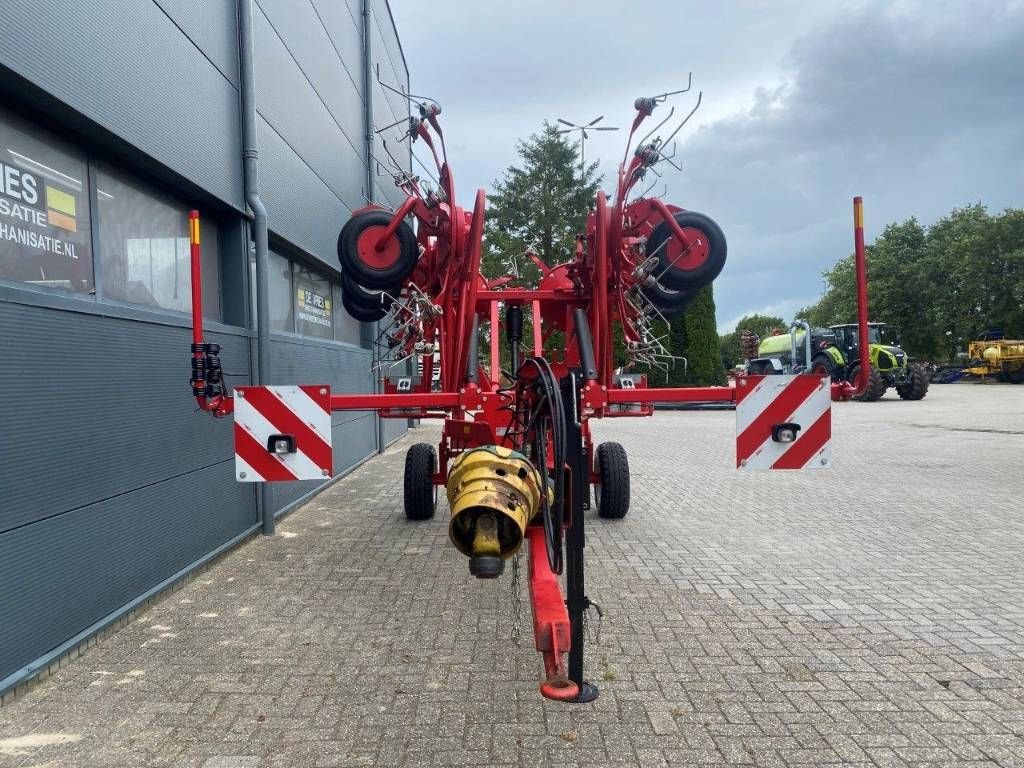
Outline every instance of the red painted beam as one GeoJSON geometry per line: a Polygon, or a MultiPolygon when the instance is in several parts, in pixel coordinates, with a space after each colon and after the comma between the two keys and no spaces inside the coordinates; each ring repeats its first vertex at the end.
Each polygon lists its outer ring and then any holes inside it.
{"type": "Polygon", "coordinates": [[[425,408],[443,410],[459,407],[460,395],[456,393],[432,392],[428,393],[331,395],[331,411],[352,410],[366,410],[412,408],[425,408]]]}
{"type": "Polygon", "coordinates": [[[540,686],[540,693],[548,698],[559,700],[574,699],[578,694],[578,686],[567,679],[567,670],[563,655],[569,651],[571,643],[570,621],[557,576],[551,570],[548,563],[543,527],[534,525],[527,528],[530,573],[529,585],[533,616],[536,648],[543,656],[546,680],[540,686]]]}

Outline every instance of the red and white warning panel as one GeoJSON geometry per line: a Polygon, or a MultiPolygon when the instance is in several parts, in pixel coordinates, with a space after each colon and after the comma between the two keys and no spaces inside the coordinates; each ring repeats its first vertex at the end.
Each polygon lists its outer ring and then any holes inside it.
{"type": "Polygon", "coordinates": [[[831,462],[831,401],[829,377],[811,374],[791,375],[743,376],[737,379],[736,431],[737,435],[737,466],[746,469],[796,469],[829,467],[831,462]]]}
{"type": "Polygon", "coordinates": [[[284,481],[322,479],[332,477],[332,459],[330,389],[325,385],[309,386],[252,386],[235,388],[234,423],[236,479],[241,482],[284,481]]]}

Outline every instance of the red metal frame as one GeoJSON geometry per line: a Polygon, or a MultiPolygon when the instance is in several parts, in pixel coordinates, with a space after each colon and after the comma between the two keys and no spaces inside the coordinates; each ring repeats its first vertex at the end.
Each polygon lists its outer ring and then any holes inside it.
{"type": "MultiPolygon", "coordinates": [[[[736,403],[738,391],[732,387],[647,388],[645,379],[634,389],[615,386],[613,343],[616,322],[627,344],[641,341],[638,309],[630,299],[641,279],[645,243],[656,225],[664,221],[683,248],[691,242],[673,216],[683,209],[651,199],[626,200],[637,182],[660,157],[656,144],[642,146],[619,168],[616,193],[611,203],[600,190],[572,261],[552,268],[529,253],[543,275],[537,287],[510,287],[511,277],[488,281],[480,272],[486,199],[483,189],[477,191],[471,215],[456,205],[453,175],[448,163],[436,105],[421,105],[421,120],[412,120],[410,136],[427,144],[438,170],[440,190],[424,191],[416,177],[398,175],[395,182],[407,196],[375,243],[377,253],[389,249],[404,218],[415,217],[420,256],[401,296],[424,295],[443,311],[424,318],[417,337],[399,338],[396,343],[411,354],[417,342],[431,341],[431,349],[422,353],[423,377],[411,391],[400,392],[388,381],[383,394],[332,395],[331,411],[374,410],[383,418],[436,418],[445,420],[434,484],[445,485],[449,460],[464,449],[506,442],[514,391],[506,388],[500,371],[501,305],[519,305],[530,312],[533,354],[547,357],[559,380],[582,366],[574,310],[584,310],[592,342],[596,372],[582,387],[578,417],[589,481],[596,479],[589,418],[650,416],[655,403],[736,403]],[[474,326],[489,322],[491,349],[488,366],[472,359],[474,326]],[[433,340],[440,342],[440,391],[432,391],[433,340]],[[564,333],[565,347],[545,355],[544,344],[556,329],[564,333]],[[431,135],[431,128],[441,142],[440,157],[431,135]]],[[[569,699],[580,693],[574,684],[567,684],[562,654],[570,650],[569,617],[557,578],[548,565],[542,529],[534,524],[528,528],[531,598],[537,649],[543,654],[546,678],[541,691],[550,698],[569,699]]],[[[867,295],[861,198],[855,198],[855,245],[861,339],[867,340],[867,295]]],[[[202,346],[201,286],[197,211],[192,213],[193,350],[202,346]]],[[[867,343],[861,343],[862,375],[857,385],[832,384],[832,399],[847,399],[863,391],[867,381],[867,343]]],[[[222,417],[232,411],[231,398],[196,396],[201,409],[222,417]]],[[[638,100],[626,154],[637,127],[651,114],[650,100],[638,100]]],[[[371,205],[353,214],[381,208],[371,205]]]]}

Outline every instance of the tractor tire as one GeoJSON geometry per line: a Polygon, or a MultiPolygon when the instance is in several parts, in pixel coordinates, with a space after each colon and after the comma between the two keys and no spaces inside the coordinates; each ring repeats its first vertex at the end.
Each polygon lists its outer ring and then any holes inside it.
{"type": "Polygon", "coordinates": [[[713,282],[725,265],[727,253],[727,243],[721,228],[709,217],[693,211],[680,211],[673,216],[686,235],[696,238],[688,253],[682,253],[679,245],[673,242],[666,242],[672,237],[668,223],[663,221],[654,228],[646,244],[646,255],[650,256],[656,254],[658,261],[657,272],[658,280],[667,288],[678,291],[699,289],[713,282]]]}
{"type": "MultiPolygon", "coordinates": [[[[873,402],[879,400],[884,394],[887,388],[883,379],[875,366],[869,364],[869,379],[867,388],[864,393],[853,399],[863,402],[873,402]]],[[[859,364],[851,367],[850,378],[850,383],[856,383],[859,375],[859,364]]]]}
{"type": "Polygon", "coordinates": [[[337,250],[343,273],[347,272],[356,283],[370,289],[387,289],[401,283],[414,269],[419,257],[419,248],[412,227],[405,221],[401,222],[383,251],[378,252],[375,248],[376,241],[391,221],[392,215],[386,211],[374,210],[356,214],[342,228],[337,244],[337,250]]]}
{"type": "Polygon", "coordinates": [[[345,309],[352,317],[363,322],[376,322],[385,316],[393,303],[400,290],[396,285],[383,291],[367,289],[354,281],[346,272],[341,275],[342,297],[342,302],[345,309]]]}
{"type": "Polygon", "coordinates": [[[1007,382],[1018,384],[1024,383],[1024,363],[1015,369],[1007,369],[1005,373],[1007,382]]]}
{"type": "Polygon", "coordinates": [[[812,358],[809,372],[813,374],[822,374],[829,375],[830,381],[835,374],[835,366],[832,360],[827,354],[819,353],[812,358]]]}
{"type": "Polygon", "coordinates": [[[595,487],[595,501],[599,517],[606,519],[621,519],[626,516],[630,505],[630,478],[627,454],[622,445],[615,442],[606,442],[597,447],[596,460],[599,480],[595,487]]]}
{"type": "Polygon", "coordinates": [[[903,385],[896,387],[899,397],[904,400],[921,400],[926,396],[929,386],[929,380],[927,375],[922,367],[915,365],[909,365],[909,375],[910,381],[903,385]]]}
{"type": "Polygon", "coordinates": [[[406,454],[404,474],[404,508],[406,516],[409,520],[423,521],[432,518],[435,512],[437,495],[433,480],[437,459],[434,447],[423,442],[410,447],[406,454]]]}
{"type": "Polygon", "coordinates": [[[643,294],[662,314],[666,319],[670,319],[684,312],[696,296],[697,290],[676,291],[665,288],[661,283],[656,281],[651,285],[640,288],[643,294]]]}

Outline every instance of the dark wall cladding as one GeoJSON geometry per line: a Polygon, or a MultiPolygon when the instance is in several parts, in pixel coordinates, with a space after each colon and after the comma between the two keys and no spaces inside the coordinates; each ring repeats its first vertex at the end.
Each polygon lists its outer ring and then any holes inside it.
{"type": "MultiPolygon", "coordinates": [[[[233,422],[198,413],[188,385],[190,332],[186,315],[105,301],[102,254],[96,254],[99,299],[42,293],[14,282],[23,276],[8,273],[0,290],[0,328],[5,329],[0,367],[0,421],[8,437],[0,466],[0,686],[14,685],[26,667],[258,524],[258,485],[234,480],[233,422]]],[[[184,177],[228,205],[217,218],[223,317],[242,324],[250,305],[244,219],[229,209],[243,210],[235,0],[5,0],[0,28],[0,73],[14,72],[108,132],[88,131],[63,137],[113,169],[122,154],[152,158],[156,186],[190,205],[188,185],[169,182],[184,177]]],[[[336,273],[335,239],[350,210],[363,204],[366,185],[361,0],[256,0],[254,9],[261,192],[282,251],[301,261],[319,260],[336,273]]],[[[272,384],[328,383],[334,392],[372,392],[371,352],[360,347],[281,333],[272,339],[272,384]]],[[[334,474],[343,473],[378,450],[378,424],[373,412],[333,413],[334,474]]],[[[206,340],[222,345],[221,358],[231,386],[249,383],[253,331],[222,324],[207,328],[206,340]]],[[[393,84],[408,80],[386,3],[374,0],[374,41],[384,77],[393,84]]],[[[274,485],[273,500],[279,510],[321,486],[318,481],[274,485]]],[[[406,108],[374,86],[382,118],[406,108]]],[[[397,419],[382,426],[386,443],[404,433],[406,421],[397,419]]],[[[383,176],[376,197],[396,202],[389,177],[383,176]]],[[[55,107],[41,99],[35,106],[47,112],[55,107]]]]}
{"type": "MultiPolygon", "coordinates": [[[[372,380],[369,370],[372,361],[370,351],[354,347],[340,347],[336,344],[318,343],[292,336],[275,336],[272,342],[272,377],[275,382],[303,381],[312,384],[328,384],[335,394],[366,392],[372,389],[372,380]]],[[[376,420],[372,412],[336,412],[332,414],[333,466],[335,474],[342,473],[376,450],[376,420]]],[[[280,509],[322,485],[316,481],[274,484],[275,507],[280,509]]]]}
{"type": "MultiPolygon", "coordinates": [[[[231,421],[198,416],[188,388],[190,330],[183,328],[5,302],[0,302],[0,327],[31,329],[30,333],[4,333],[4,361],[0,368],[0,420],[7,434],[19,436],[17,448],[8,443],[0,469],[4,503],[0,507],[0,531],[29,523],[234,458],[231,421]]],[[[248,337],[210,333],[207,339],[224,345],[222,355],[230,372],[249,372],[248,337]]],[[[232,383],[248,384],[248,377],[232,377],[232,383]]]]}
{"type": "MultiPolygon", "coordinates": [[[[0,534],[0,583],[3,587],[0,603],[0,680],[13,673],[231,539],[257,523],[254,486],[235,482],[233,460],[225,461],[33,524],[0,534]]],[[[63,484],[55,475],[48,484],[63,484]]]]}
{"type": "Polygon", "coordinates": [[[179,0],[159,5],[152,0],[94,0],[70,3],[59,0],[4,0],[0,32],[0,62],[151,157],[238,209],[243,208],[240,154],[240,131],[237,89],[231,80],[233,56],[224,48],[236,33],[234,3],[179,0]]]}

